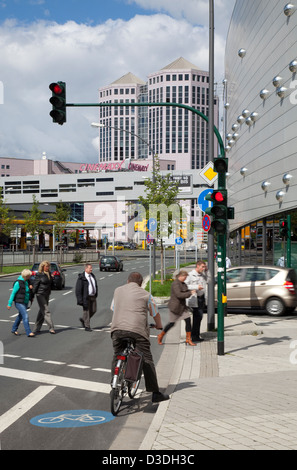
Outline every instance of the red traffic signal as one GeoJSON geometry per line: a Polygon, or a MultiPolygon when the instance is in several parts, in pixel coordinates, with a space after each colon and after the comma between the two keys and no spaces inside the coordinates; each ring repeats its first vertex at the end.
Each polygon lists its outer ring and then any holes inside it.
{"type": "Polygon", "coordinates": [[[52,92],[52,96],[49,101],[52,105],[52,111],[49,113],[55,123],[62,125],[66,122],[66,82],[58,82],[56,83],[50,83],[49,88],[52,92]]]}
{"type": "Polygon", "coordinates": [[[227,232],[227,221],[228,217],[227,206],[227,190],[215,190],[206,196],[205,199],[212,202],[213,204],[212,208],[208,208],[204,211],[207,215],[211,215],[213,217],[212,226],[216,232],[222,234],[227,232]]]}
{"type": "Polygon", "coordinates": [[[55,94],[59,95],[63,93],[63,90],[61,86],[57,83],[52,83],[49,87],[51,91],[55,94]]]}

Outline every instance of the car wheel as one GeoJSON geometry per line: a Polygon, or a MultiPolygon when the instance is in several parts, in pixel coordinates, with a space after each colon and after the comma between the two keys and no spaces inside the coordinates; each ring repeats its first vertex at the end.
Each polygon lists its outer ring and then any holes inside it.
{"type": "Polygon", "coordinates": [[[285,312],[285,306],[283,302],[280,298],[274,297],[272,297],[267,300],[265,307],[267,313],[272,316],[282,316],[285,312]]]}

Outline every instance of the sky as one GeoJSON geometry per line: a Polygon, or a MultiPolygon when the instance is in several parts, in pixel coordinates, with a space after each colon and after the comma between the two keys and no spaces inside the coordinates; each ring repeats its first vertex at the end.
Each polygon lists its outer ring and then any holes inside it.
{"type": "MultiPolygon", "coordinates": [[[[56,81],[65,81],[67,85],[67,102],[80,103],[98,103],[98,88],[111,83],[130,71],[146,82],[148,74],[156,72],[181,56],[193,63],[203,70],[208,70],[209,0],[112,0],[0,0],[0,157],[39,159],[45,151],[49,159],[72,162],[89,163],[98,161],[98,131],[90,126],[93,121],[98,122],[98,108],[67,108],[67,123],[62,126],[53,123],[49,113],[51,109],[49,83],[56,81]]],[[[220,84],[224,77],[224,60],[225,42],[235,0],[215,0],[215,78],[220,84]]]]}

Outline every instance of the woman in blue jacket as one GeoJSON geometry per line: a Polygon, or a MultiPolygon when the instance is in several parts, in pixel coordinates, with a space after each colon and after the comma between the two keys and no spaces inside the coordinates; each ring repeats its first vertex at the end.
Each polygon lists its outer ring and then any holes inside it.
{"type": "Polygon", "coordinates": [[[29,319],[27,310],[29,301],[32,300],[32,296],[31,292],[32,286],[30,288],[29,280],[32,274],[30,270],[26,269],[22,271],[21,275],[18,279],[14,284],[12,293],[8,302],[7,308],[11,309],[13,301],[15,302],[15,305],[19,313],[12,328],[12,333],[19,337],[18,328],[22,320],[23,322],[25,330],[28,337],[34,337],[35,335],[31,331],[29,324],[29,319]]]}

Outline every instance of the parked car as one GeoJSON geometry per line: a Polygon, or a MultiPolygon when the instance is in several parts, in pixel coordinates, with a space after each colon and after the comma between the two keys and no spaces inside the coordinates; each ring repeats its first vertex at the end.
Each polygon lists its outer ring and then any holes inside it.
{"type": "Polygon", "coordinates": [[[132,242],[123,242],[123,247],[126,249],[132,249],[132,250],[136,249],[136,244],[132,242]]]}
{"type": "MultiPolygon", "coordinates": [[[[114,249],[117,250],[123,250],[124,248],[125,247],[121,244],[117,244],[117,243],[114,245],[114,249]]],[[[111,251],[113,250],[113,245],[111,245],[113,244],[109,245],[108,250],[111,251]]]]}
{"type": "Polygon", "coordinates": [[[297,277],[294,269],[284,268],[276,266],[243,266],[241,267],[235,267],[227,269],[226,273],[227,291],[227,306],[231,308],[233,307],[240,308],[256,308],[265,309],[268,314],[274,316],[280,316],[286,313],[292,313],[295,309],[297,305],[297,297],[296,293],[297,287],[297,277]]]}
{"type": "MultiPolygon", "coordinates": [[[[57,289],[60,290],[64,288],[65,286],[65,276],[64,271],[65,273],[66,269],[62,269],[59,264],[55,262],[51,262],[50,265],[50,271],[52,278],[52,287],[57,289]]],[[[36,263],[31,267],[32,275],[30,279],[32,284],[33,284],[39,267],[39,263],[36,263]]]]}
{"type": "Polygon", "coordinates": [[[102,256],[99,261],[99,265],[100,271],[105,270],[105,271],[109,271],[113,269],[117,271],[123,271],[123,263],[117,256],[113,256],[107,255],[106,256],[102,256]]]}

